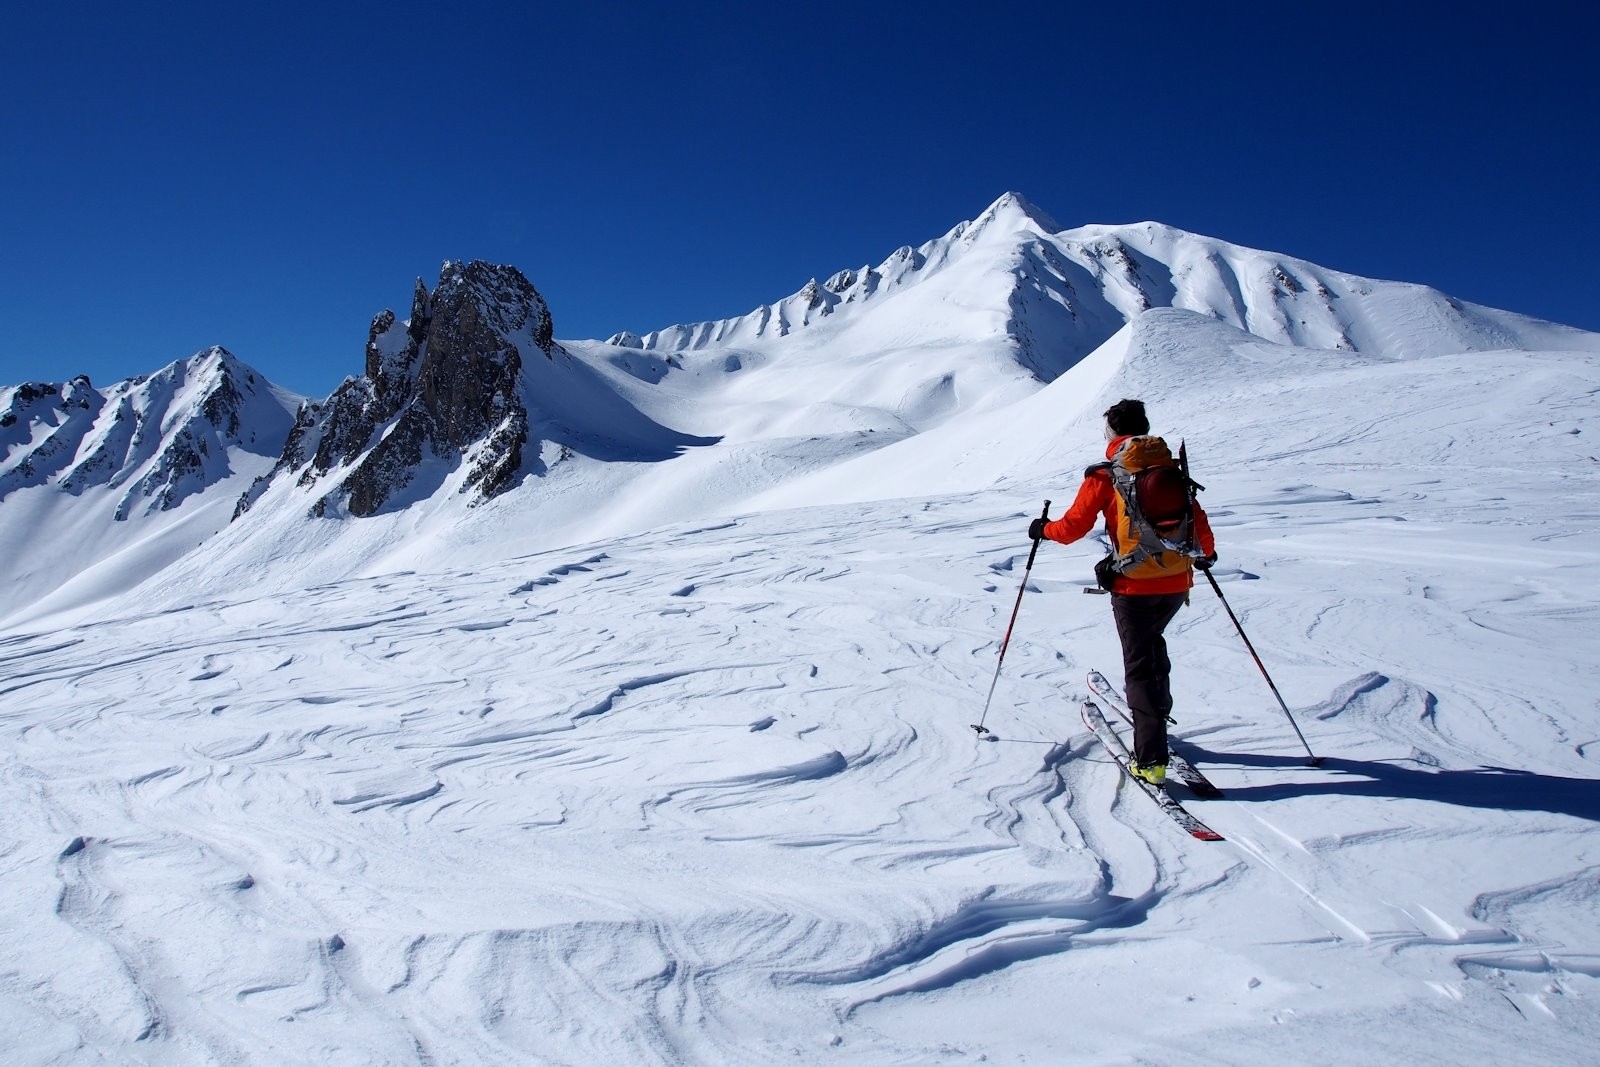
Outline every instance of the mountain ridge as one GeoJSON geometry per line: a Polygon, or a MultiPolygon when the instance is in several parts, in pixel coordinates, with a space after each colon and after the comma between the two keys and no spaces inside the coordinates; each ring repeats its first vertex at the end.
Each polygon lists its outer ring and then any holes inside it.
{"type": "MultiPolygon", "coordinates": [[[[1369,349],[1383,342],[1370,320],[1401,295],[1426,302],[1441,334],[1433,352],[1521,346],[1523,331],[1541,330],[1540,349],[1589,348],[1591,332],[1455,299],[1428,285],[1369,278],[1321,266],[1287,254],[1250,248],[1152,221],[1124,224],[1091,224],[1065,230],[1019,193],[1006,193],[976,218],[919,247],[903,246],[876,266],[841,270],[819,285],[815,278],[790,296],[741,316],[673,326],[643,334],[615,334],[607,343],[649,352],[682,352],[779,338],[922,282],[986,237],[1016,243],[1014,305],[1032,299],[1053,302],[1075,322],[1089,323],[1081,348],[1092,351],[1132,317],[1153,307],[1174,306],[1224,321],[1269,340],[1299,347],[1369,349]],[[1339,304],[1359,305],[1346,315],[1339,304]]],[[[1043,381],[1060,372],[1049,361],[1040,361],[1043,381]]]]}
{"type": "Polygon", "coordinates": [[[348,378],[324,403],[302,403],[274,470],[252,485],[235,507],[234,520],[243,517],[279,476],[297,475],[297,486],[317,491],[309,513],[319,518],[331,511],[361,517],[373,515],[413,481],[428,454],[451,461],[472,451],[463,492],[474,491],[484,500],[506,490],[522,464],[528,414],[518,387],[524,360],[538,355],[552,360],[555,347],[551,315],[542,296],[515,267],[445,261],[433,293],[417,279],[411,317],[402,323],[388,308],[374,318],[369,331],[364,375],[348,378]]]}
{"type": "Polygon", "coordinates": [[[842,272],[745,316],[603,341],[556,341],[551,309],[514,266],[446,260],[434,291],[417,278],[408,319],[386,310],[372,319],[361,369],[322,401],[288,395],[220,347],[197,354],[193,370],[165,370],[97,392],[84,378],[57,386],[32,383],[0,390],[0,534],[24,576],[0,602],[0,619],[136,546],[157,572],[199,547],[212,546],[174,571],[163,587],[204,584],[213,571],[258,581],[264,560],[296,560],[294,572],[316,581],[444,557],[458,544],[493,553],[570,543],[758,505],[806,503],[801,486],[835,484],[856,458],[890,446],[916,469],[952,440],[980,449],[998,438],[958,430],[914,443],[948,425],[1007,425],[1006,413],[1093,357],[1152,310],[1182,313],[1167,342],[1207,359],[1204,320],[1259,340],[1281,373],[1319,350],[1393,361],[1492,350],[1600,351],[1600,335],[1459,301],[1425,286],[1367,279],[1153,223],[1063,229],[1024,197],[1006,193],[976,217],[917,247],[903,246],[876,266],[842,272]],[[52,537],[95,544],[78,559],[39,547],[34,529],[47,514],[52,537]],[[275,406],[256,415],[229,399],[242,382],[275,406]],[[150,512],[184,519],[151,525],[150,512]],[[199,414],[167,420],[169,408],[199,414]]]}
{"type": "Polygon", "coordinates": [[[23,488],[53,483],[66,493],[76,496],[95,486],[128,487],[117,505],[115,520],[126,521],[146,498],[148,509],[167,511],[229,476],[227,453],[234,448],[260,455],[277,449],[288,422],[281,418],[285,394],[225,349],[217,345],[151,373],[97,390],[85,375],[64,384],[28,383],[0,390],[0,445],[6,452],[0,463],[0,500],[23,488]]]}

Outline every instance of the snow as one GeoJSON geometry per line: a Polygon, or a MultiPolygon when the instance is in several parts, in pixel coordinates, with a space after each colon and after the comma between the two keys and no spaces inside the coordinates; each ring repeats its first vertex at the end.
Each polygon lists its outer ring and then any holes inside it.
{"type": "MultiPolygon", "coordinates": [[[[1598,338],[1463,304],[1408,286],[1340,327],[1357,349],[1255,336],[1197,306],[1153,309],[1109,331],[1047,384],[1004,363],[980,289],[1003,255],[951,258],[938,279],[876,293],[871,314],[839,313],[784,338],[672,352],[573,341],[542,373],[547,437],[626,418],[626,458],[566,458],[506,497],[464,510],[451,489],[372,520],[314,520],[282,489],[126,594],[151,564],[113,555],[48,604],[0,619],[0,897],[11,945],[0,979],[0,1037],[9,1062],[1054,1063],[1587,1062],[1600,1031],[1600,651],[1598,338]],[[1183,802],[1227,840],[1190,840],[1117,773],[1076,714],[1089,668],[1121,678],[1106,598],[1087,595],[1098,545],[1041,546],[982,740],[973,733],[1044,498],[1064,506],[1103,447],[1098,413],[1119,396],[1143,396],[1161,433],[1187,440],[1223,555],[1215,573],[1323,765],[1313,769],[1213,593],[1203,585],[1171,630],[1177,727],[1226,798],[1183,802]],[[951,374],[954,400],[941,407],[920,384],[951,374]]],[[[37,486],[4,501],[5,547],[32,552],[11,518],[44,497],[37,486]]],[[[1063,320],[1034,318],[1041,352],[1076,336],[1063,320]]],[[[1337,273],[1291,263],[1295,277],[1339,283],[1337,273]]]]}

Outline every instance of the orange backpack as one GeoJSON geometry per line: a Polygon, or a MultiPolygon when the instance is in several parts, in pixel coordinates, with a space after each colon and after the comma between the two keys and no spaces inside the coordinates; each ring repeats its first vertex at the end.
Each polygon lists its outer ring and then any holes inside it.
{"type": "Polygon", "coordinates": [[[1125,441],[1109,462],[1094,468],[1108,471],[1115,491],[1108,532],[1112,552],[1096,571],[1107,588],[1115,576],[1137,579],[1159,578],[1188,572],[1194,559],[1205,555],[1194,540],[1192,510],[1194,483],[1174,459],[1164,440],[1154,436],[1134,436],[1125,441]]]}

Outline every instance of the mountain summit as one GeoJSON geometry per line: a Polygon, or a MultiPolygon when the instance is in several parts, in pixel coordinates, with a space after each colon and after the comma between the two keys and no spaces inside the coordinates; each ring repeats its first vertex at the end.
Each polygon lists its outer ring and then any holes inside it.
{"type": "Polygon", "coordinates": [[[300,487],[315,486],[319,494],[310,512],[317,517],[343,510],[356,517],[373,515],[434,467],[436,489],[444,471],[465,460],[468,468],[461,490],[486,500],[509,488],[522,465],[522,450],[528,439],[528,416],[519,385],[525,358],[552,359],[555,350],[551,314],[542,296],[516,267],[446,261],[432,294],[418,278],[410,320],[401,323],[390,309],[374,317],[366,347],[366,374],[346,381],[324,404],[303,403],[276,467],[240,500],[234,516],[243,514],[277,477],[294,472],[300,487]]]}
{"type": "Polygon", "coordinates": [[[112,519],[122,523],[136,514],[171,511],[234,473],[233,453],[263,455],[276,450],[289,426],[283,400],[257,372],[220,347],[212,347],[150,375],[98,390],[82,375],[63,385],[29,383],[0,390],[0,500],[29,487],[47,487],[73,498],[102,487],[115,495],[112,519]]]}

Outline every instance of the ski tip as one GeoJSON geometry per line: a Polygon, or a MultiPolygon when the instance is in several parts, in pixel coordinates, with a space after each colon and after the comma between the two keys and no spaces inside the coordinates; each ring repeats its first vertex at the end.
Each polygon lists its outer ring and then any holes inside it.
{"type": "Polygon", "coordinates": [[[1226,839],[1214,830],[1204,829],[1204,830],[1192,830],[1190,835],[1199,840],[1208,841],[1222,841],[1226,839]]]}

